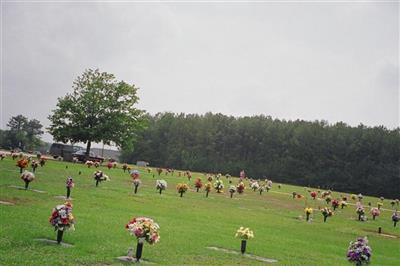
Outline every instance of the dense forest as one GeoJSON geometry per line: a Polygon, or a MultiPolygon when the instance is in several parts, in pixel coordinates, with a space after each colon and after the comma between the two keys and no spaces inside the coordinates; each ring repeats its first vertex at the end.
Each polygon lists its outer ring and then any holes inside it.
{"type": "Polygon", "coordinates": [[[146,160],[153,166],[167,167],[214,173],[227,173],[238,176],[240,170],[244,169],[250,178],[269,178],[276,182],[335,189],[340,191],[396,198],[400,197],[400,129],[389,130],[384,127],[367,127],[363,125],[352,127],[343,123],[329,124],[325,121],[289,121],[274,119],[268,116],[235,117],[209,113],[203,115],[189,114],[159,113],[154,116],[148,115],[148,127],[138,136],[134,151],[123,151],[121,160],[129,162],[140,160],[146,160]]]}

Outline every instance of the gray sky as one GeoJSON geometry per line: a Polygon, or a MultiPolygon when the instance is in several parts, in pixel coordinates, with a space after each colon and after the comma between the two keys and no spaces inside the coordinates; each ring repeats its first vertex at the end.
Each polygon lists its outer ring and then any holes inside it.
{"type": "MultiPolygon", "coordinates": [[[[282,119],[327,120],[331,123],[343,121],[351,125],[362,123],[369,126],[382,125],[393,128],[399,125],[399,3],[393,3],[139,3],[20,3],[4,2],[2,10],[2,71],[1,128],[5,128],[10,117],[21,113],[31,118],[38,118],[46,127],[49,123],[46,117],[55,106],[57,98],[71,91],[72,81],[87,68],[95,68],[115,74],[117,78],[133,83],[139,87],[140,107],[151,113],[166,111],[193,113],[217,112],[237,116],[263,114],[282,119]]],[[[45,140],[52,140],[48,134],[45,140]]]]}

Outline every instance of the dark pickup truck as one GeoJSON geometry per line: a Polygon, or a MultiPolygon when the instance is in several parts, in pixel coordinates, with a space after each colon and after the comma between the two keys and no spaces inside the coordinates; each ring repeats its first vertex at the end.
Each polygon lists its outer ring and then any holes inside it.
{"type": "MultiPolygon", "coordinates": [[[[73,157],[78,159],[79,161],[84,162],[86,161],[86,151],[84,150],[79,150],[71,155],[73,156],[73,157]]],[[[93,161],[103,162],[104,160],[104,158],[100,156],[95,155],[93,152],[89,152],[89,156],[88,160],[93,161]]]]}

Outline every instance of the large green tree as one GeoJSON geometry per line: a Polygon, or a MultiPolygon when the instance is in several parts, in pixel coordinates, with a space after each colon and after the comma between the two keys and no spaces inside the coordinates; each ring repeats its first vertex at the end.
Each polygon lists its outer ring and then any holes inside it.
{"type": "Polygon", "coordinates": [[[58,99],[57,107],[49,117],[50,123],[49,131],[57,141],[77,143],[75,142],[83,142],[87,144],[86,151],[86,155],[89,155],[92,142],[102,142],[106,144],[114,144],[123,148],[131,147],[137,133],[144,125],[144,111],[138,109],[134,106],[138,103],[137,88],[135,85],[131,85],[123,81],[117,81],[113,74],[90,69],[87,70],[73,82],[73,92],[63,97],[58,99]]]}

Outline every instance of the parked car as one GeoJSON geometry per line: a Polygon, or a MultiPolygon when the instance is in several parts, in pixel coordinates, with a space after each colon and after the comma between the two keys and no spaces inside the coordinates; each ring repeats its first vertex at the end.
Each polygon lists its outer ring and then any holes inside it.
{"type": "MultiPolygon", "coordinates": [[[[79,161],[84,162],[86,161],[86,151],[82,149],[72,154],[73,157],[78,159],[79,161]]],[[[104,161],[104,158],[100,156],[98,156],[92,152],[89,152],[89,156],[88,160],[102,162],[104,161]]]]}

